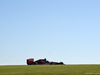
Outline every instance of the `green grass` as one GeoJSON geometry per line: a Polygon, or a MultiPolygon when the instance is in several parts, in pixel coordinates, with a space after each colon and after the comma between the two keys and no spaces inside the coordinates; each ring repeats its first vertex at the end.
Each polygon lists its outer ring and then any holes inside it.
{"type": "MultiPolygon", "coordinates": [[[[94,73],[96,74],[88,74],[91,75],[97,75],[98,72],[99,73],[100,73],[100,65],[20,65],[22,66],[18,65],[14,66],[15,65],[11,66],[0,66],[0,75],[89,75],[84,73],[94,73]]],[[[98,75],[100,75],[100,74],[99,74],[98,75]]]]}

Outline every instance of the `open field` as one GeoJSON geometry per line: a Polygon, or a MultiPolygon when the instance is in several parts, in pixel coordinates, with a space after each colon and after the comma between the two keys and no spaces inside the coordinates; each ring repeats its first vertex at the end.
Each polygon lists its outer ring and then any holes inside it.
{"type": "Polygon", "coordinates": [[[12,66],[0,66],[0,75],[98,75],[96,74],[100,75],[99,72],[100,74],[100,65],[15,65],[17,66],[14,65],[12,66]]]}

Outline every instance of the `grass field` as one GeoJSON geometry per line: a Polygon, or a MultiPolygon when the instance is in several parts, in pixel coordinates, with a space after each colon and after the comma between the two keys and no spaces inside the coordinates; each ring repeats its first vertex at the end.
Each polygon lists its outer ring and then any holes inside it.
{"type": "Polygon", "coordinates": [[[0,66],[0,75],[98,75],[96,74],[100,75],[99,72],[100,74],[100,65],[20,65],[22,66],[18,65],[14,66],[15,65],[11,66],[0,66]]]}

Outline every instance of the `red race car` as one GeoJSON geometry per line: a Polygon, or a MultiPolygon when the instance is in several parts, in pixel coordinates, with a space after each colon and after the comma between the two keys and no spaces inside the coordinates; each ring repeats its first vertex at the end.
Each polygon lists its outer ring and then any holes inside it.
{"type": "Polygon", "coordinates": [[[31,59],[27,59],[27,65],[63,65],[65,63],[61,62],[49,62],[48,59],[47,61],[45,57],[45,59],[41,59],[34,61],[34,58],[29,58],[31,59]]]}

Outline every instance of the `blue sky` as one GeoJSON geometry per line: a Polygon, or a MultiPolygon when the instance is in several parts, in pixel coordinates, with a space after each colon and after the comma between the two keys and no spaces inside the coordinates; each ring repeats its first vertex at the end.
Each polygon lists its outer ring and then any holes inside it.
{"type": "Polygon", "coordinates": [[[19,65],[26,64],[26,59],[30,58],[34,58],[36,60],[42,58],[46,58],[51,61],[62,61],[66,64],[100,64],[100,0],[0,0],[0,64],[3,65],[14,65],[12,64],[19,65]]]}

